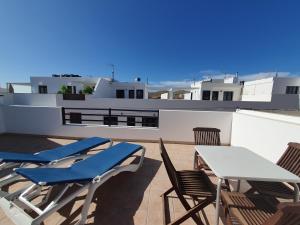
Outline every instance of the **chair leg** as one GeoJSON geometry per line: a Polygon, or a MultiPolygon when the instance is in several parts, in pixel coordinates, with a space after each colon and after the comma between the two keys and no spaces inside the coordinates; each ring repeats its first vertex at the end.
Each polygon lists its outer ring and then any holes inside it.
{"type": "Polygon", "coordinates": [[[161,195],[162,199],[162,203],[163,219],[163,224],[165,225],[169,223],[171,219],[170,216],[170,212],[168,211],[169,207],[167,196],[169,194],[173,191],[174,191],[174,187],[172,187],[169,189],[161,195]]]}
{"type": "Polygon", "coordinates": [[[198,159],[199,155],[195,150],[194,157],[194,170],[200,170],[199,162],[198,159]]]}
{"type": "MultiPolygon", "coordinates": [[[[181,194],[176,192],[177,195],[180,201],[186,210],[189,211],[193,208],[190,206],[186,200],[181,194]]],[[[199,217],[194,213],[193,213],[188,217],[192,217],[192,218],[195,222],[197,224],[203,225],[203,223],[199,217]]],[[[197,206],[193,207],[194,208],[202,204],[200,202],[197,206]]]]}
{"type": "MultiPolygon", "coordinates": [[[[207,198],[199,203],[199,204],[188,210],[180,217],[176,219],[168,225],[178,225],[185,221],[186,220],[191,217],[194,219],[194,216],[196,216],[196,212],[197,213],[208,205],[213,201],[211,198],[207,198]]],[[[200,225],[204,225],[200,218],[196,217],[198,218],[196,222],[196,220],[193,220],[197,223],[196,224],[200,225]]]]}

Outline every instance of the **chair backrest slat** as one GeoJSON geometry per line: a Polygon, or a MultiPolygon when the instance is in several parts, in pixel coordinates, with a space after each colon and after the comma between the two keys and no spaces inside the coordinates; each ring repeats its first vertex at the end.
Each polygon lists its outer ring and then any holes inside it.
{"type": "Polygon", "coordinates": [[[216,128],[197,127],[195,128],[193,128],[194,134],[195,145],[220,145],[220,130],[216,128]]]}
{"type": "Polygon", "coordinates": [[[291,143],[288,144],[288,147],[284,153],[278,161],[277,164],[278,165],[287,170],[293,173],[298,176],[300,176],[300,144],[291,142],[291,143]]]}
{"type": "Polygon", "coordinates": [[[160,137],[160,150],[161,156],[163,160],[167,173],[172,184],[175,189],[177,189],[178,192],[179,190],[179,185],[180,187],[178,176],[176,170],[171,161],[163,143],[162,139],[160,137]]]}

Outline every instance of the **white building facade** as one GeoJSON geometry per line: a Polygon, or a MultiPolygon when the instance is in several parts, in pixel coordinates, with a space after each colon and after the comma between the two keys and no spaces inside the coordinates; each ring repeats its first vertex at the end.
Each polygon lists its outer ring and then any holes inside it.
{"type": "Polygon", "coordinates": [[[268,77],[270,78],[266,78],[252,81],[248,81],[244,83],[244,84],[241,101],[262,101],[266,102],[271,101],[273,96],[276,95],[283,95],[288,94],[299,95],[300,83],[300,77],[268,77]]]}
{"type": "Polygon", "coordinates": [[[76,75],[54,75],[51,77],[32,77],[30,78],[32,90],[32,93],[47,94],[57,94],[62,86],[66,86],[71,94],[76,94],[81,93],[86,86],[89,86],[93,88],[93,97],[104,98],[128,98],[147,99],[148,95],[147,86],[143,83],[138,81],[136,82],[121,82],[110,78],[94,77],[83,77],[76,75]]]}
{"type": "Polygon", "coordinates": [[[241,96],[242,85],[238,83],[238,81],[237,77],[226,77],[228,78],[220,79],[210,79],[197,82],[191,85],[192,90],[191,91],[191,92],[184,95],[184,99],[189,100],[196,100],[219,101],[239,101],[241,96]]]}

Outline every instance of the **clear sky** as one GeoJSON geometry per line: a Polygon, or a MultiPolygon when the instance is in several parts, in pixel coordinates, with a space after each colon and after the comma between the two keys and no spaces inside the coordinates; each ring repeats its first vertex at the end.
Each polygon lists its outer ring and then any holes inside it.
{"type": "Polygon", "coordinates": [[[116,78],[120,80],[132,80],[139,75],[144,81],[148,77],[150,82],[161,82],[190,80],[194,77],[199,80],[201,75],[239,72],[241,75],[262,74],[274,71],[278,71],[285,75],[291,75],[300,74],[300,1],[296,0],[141,0],[25,0],[0,0],[0,81],[1,85],[8,81],[29,81],[29,76],[36,75],[50,75],[54,73],[70,73],[86,75],[109,75],[111,71],[109,64],[114,63],[116,67],[116,78]]]}

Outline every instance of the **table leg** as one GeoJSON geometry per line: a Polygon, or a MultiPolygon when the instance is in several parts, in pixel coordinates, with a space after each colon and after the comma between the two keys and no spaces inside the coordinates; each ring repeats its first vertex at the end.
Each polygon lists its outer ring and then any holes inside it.
{"type": "Polygon", "coordinates": [[[299,186],[297,184],[293,184],[294,188],[295,196],[294,202],[298,202],[299,200],[299,186]]]}
{"type": "Polygon", "coordinates": [[[223,179],[221,178],[218,179],[217,187],[216,202],[216,206],[215,221],[215,225],[219,225],[220,208],[220,202],[221,188],[223,179]]]}

